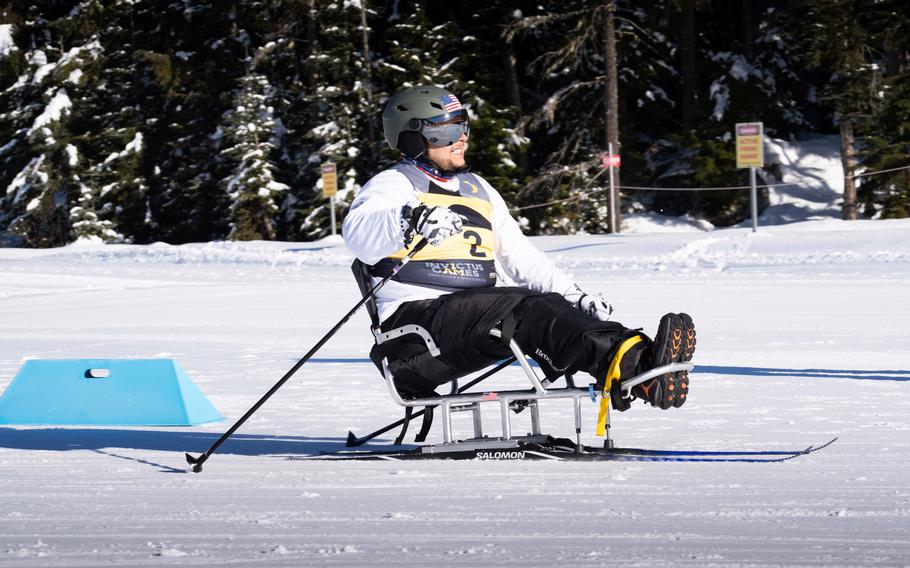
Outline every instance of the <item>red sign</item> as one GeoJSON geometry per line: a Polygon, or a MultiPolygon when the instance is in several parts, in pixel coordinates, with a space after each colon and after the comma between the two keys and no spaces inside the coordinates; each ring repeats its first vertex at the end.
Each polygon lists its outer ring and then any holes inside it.
{"type": "Polygon", "coordinates": [[[604,153],[602,157],[602,168],[608,168],[612,167],[615,168],[620,168],[621,162],[620,155],[616,154],[612,154],[604,153]]]}
{"type": "Polygon", "coordinates": [[[760,136],[762,133],[762,127],[760,123],[742,123],[736,125],[736,132],[738,136],[760,136]]]}

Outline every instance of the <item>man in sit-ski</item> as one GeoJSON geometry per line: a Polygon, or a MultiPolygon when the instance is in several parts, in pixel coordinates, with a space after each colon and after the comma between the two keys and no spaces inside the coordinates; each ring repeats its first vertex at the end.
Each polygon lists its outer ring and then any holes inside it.
{"type": "MultiPolygon", "coordinates": [[[[602,295],[585,293],[569,276],[554,266],[522,233],[497,190],[465,165],[469,136],[468,113],[453,93],[434,86],[415,86],[391,97],[383,113],[383,131],[389,146],[401,152],[401,161],[370,179],[357,194],[344,221],[343,232],[347,246],[369,269],[374,283],[387,275],[417,241],[424,238],[429,244],[377,293],[376,302],[383,331],[414,323],[428,329],[442,353],[432,358],[420,338],[410,335],[375,346],[370,357],[377,363],[388,356],[389,367],[403,396],[415,397],[432,396],[437,386],[511,356],[507,341],[513,337],[522,350],[538,362],[549,379],[583,370],[595,378],[597,388],[611,393],[613,407],[625,411],[631,400],[620,397],[619,382],[656,366],[691,360],[697,342],[692,318],[684,313],[663,315],[653,339],[610,319],[613,309],[602,295]],[[500,329],[502,338],[490,337],[494,328],[500,329]]],[[[688,372],[665,373],[632,388],[632,396],[662,409],[682,406],[688,394],[688,372]]]]}

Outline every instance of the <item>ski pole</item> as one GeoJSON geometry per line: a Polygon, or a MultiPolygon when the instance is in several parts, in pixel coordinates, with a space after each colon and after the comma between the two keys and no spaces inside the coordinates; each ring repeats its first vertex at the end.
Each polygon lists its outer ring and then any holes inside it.
{"type": "MultiPolygon", "coordinates": [[[[351,431],[349,431],[346,443],[346,447],[357,447],[374,438],[395,428],[404,424],[405,419],[403,418],[363,437],[358,437],[351,431]]],[[[474,379],[457,390],[457,394],[460,394],[516,361],[514,356],[507,359],[494,368],[480,376],[474,379]]],[[[425,408],[413,414],[410,419],[412,420],[423,415],[427,412],[427,408],[425,408]]]]}
{"type": "Polygon", "coordinates": [[[264,395],[207,450],[196,458],[187,452],[185,455],[187,462],[191,465],[194,472],[201,472],[203,463],[285,383],[296,373],[298,369],[310,359],[369,299],[393,277],[423,248],[428,244],[428,240],[421,240],[414,247],[400,262],[393,267],[389,274],[373,286],[371,290],[315,345],[264,395]]]}

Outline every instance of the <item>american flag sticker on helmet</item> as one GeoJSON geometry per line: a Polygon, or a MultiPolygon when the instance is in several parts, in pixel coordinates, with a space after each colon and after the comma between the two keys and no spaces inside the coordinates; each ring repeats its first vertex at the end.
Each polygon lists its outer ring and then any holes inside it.
{"type": "Polygon", "coordinates": [[[446,112],[451,112],[461,110],[462,106],[459,100],[453,94],[448,94],[440,98],[446,112]]]}

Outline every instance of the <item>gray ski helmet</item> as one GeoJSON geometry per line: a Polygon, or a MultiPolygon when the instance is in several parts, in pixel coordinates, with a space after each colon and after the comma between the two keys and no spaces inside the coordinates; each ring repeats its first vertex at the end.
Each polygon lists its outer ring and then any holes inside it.
{"type": "Polygon", "coordinates": [[[403,132],[421,132],[422,121],[443,122],[459,118],[467,120],[467,112],[455,95],[444,89],[430,85],[419,85],[407,89],[396,94],[389,99],[383,112],[383,131],[385,139],[392,149],[399,150],[399,135],[403,132]]]}

